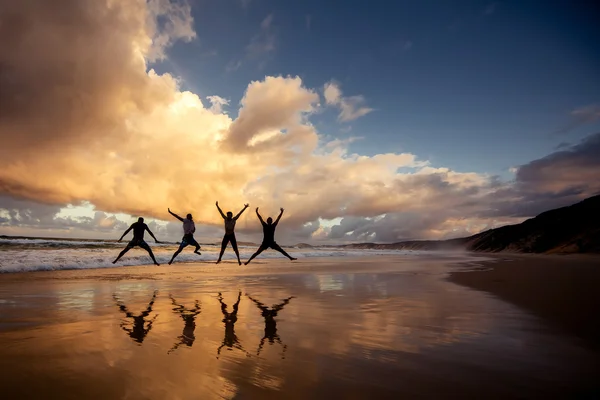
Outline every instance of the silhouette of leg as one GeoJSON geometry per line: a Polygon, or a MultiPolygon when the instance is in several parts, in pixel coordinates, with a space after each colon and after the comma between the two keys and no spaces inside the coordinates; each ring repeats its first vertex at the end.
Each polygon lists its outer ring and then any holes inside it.
{"type": "Polygon", "coordinates": [[[121,251],[117,258],[113,261],[113,265],[114,264],[125,254],[133,247],[128,245],[125,249],[121,251]]]}
{"type": "Polygon", "coordinates": [[[171,259],[168,263],[170,266],[174,260],[179,253],[188,245],[182,241],[179,248],[178,249],[173,255],[171,259]]]}
{"type": "Polygon", "coordinates": [[[195,246],[194,253],[200,255],[202,254],[199,251],[201,247],[198,242],[194,239],[192,235],[191,234],[188,240],[188,244],[191,245],[195,246]]]}
{"type": "Polygon", "coordinates": [[[217,264],[221,262],[222,257],[226,249],[227,245],[229,241],[229,236],[225,234],[222,240],[220,253],[217,262],[217,264]]]}
{"type": "Polygon", "coordinates": [[[139,246],[148,252],[153,261],[155,265],[160,265],[156,260],[154,255],[151,249],[146,242],[142,242],[139,246]]]}
{"type": "Polygon", "coordinates": [[[237,256],[238,264],[241,265],[241,262],[236,240],[235,235],[232,235],[230,239],[231,243],[231,244],[236,255],[237,256]]]}
{"type": "Polygon", "coordinates": [[[270,246],[270,247],[275,250],[278,251],[291,260],[296,260],[296,258],[292,257],[279,246],[278,244],[274,243],[270,246]]]}
{"type": "Polygon", "coordinates": [[[251,256],[249,260],[244,263],[246,265],[248,264],[256,257],[266,249],[269,247],[262,245],[261,245],[257,251],[251,256]]]}

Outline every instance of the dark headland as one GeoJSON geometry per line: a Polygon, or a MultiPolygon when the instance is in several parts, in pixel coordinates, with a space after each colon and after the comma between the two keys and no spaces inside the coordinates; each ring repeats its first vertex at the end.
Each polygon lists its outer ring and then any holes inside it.
{"type": "Polygon", "coordinates": [[[479,252],[543,253],[549,254],[590,253],[600,253],[600,195],[596,195],[573,205],[547,211],[516,225],[510,225],[488,230],[468,237],[445,240],[418,240],[384,244],[376,243],[359,243],[334,246],[354,249],[403,250],[463,250],[479,252]]]}

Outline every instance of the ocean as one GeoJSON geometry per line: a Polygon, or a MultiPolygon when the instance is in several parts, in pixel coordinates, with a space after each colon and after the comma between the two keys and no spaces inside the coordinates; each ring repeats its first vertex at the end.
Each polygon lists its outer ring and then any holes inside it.
{"type": "MultiPolygon", "coordinates": [[[[128,242],[124,239],[121,243],[111,240],[64,239],[2,237],[0,241],[0,273],[102,268],[112,268],[122,266],[142,265],[153,264],[146,251],[139,248],[132,249],[116,264],[111,263],[128,242]]],[[[429,254],[432,252],[405,250],[373,250],[324,247],[299,248],[295,247],[283,247],[289,254],[296,258],[319,257],[354,257],[380,255],[410,255],[429,254]]],[[[194,254],[190,245],[176,257],[175,263],[214,262],[218,259],[221,243],[201,244],[201,256],[194,254]]],[[[174,243],[156,243],[148,241],[159,264],[166,264],[179,246],[174,243]]],[[[258,246],[238,246],[242,262],[246,261],[256,250],[258,246]]],[[[257,258],[285,258],[281,254],[273,250],[266,250],[257,258]]],[[[233,251],[229,245],[223,257],[223,261],[237,260],[233,251]]]]}

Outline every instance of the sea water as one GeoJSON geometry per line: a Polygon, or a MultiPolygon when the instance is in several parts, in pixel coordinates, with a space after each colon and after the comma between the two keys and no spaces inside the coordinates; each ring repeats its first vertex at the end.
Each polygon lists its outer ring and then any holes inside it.
{"type": "MultiPolygon", "coordinates": [[[[153,264],[146,251],[138,247],[132,249],[122,257],[116,265],[111,263],[127,244],[127,239],[121,242],[97,240],[68,239],[26,238],[0,238],[0,273],[99,268],[153,264]]],[[[307,248],[283,247],[289,254],[296,258],[319,257],[354,257],[380,255],[426,255],[432,252],[405,250],[361,250],[330,247],[313,247],[307,248]]],[[[216,262],[220,251],[220,243],[201,243],[201,255],[194,254],[192,245],[187,247],[177,256],[175,262],[179,263],[202,262],[216,262]]],[[[179,245],[175,243],[156,243],[148,241],[159,264],[165,264],[169,261],[179,245]]],[[[242,262],[248,259],[257,249],[257,246],[238,246],[242,262]]],[[[261,253],[260,258],[283,258],[282,254],[273,250],[268,250],[261,253]]],[[[229,245],[222,260],[237,260],[233,251],[229,245]]]]}

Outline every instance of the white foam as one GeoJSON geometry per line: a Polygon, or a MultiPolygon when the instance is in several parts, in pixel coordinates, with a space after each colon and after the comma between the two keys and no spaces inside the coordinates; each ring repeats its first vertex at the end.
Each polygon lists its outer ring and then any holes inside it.
{"type": "MultiPolygon", "coordinates": [[[[83,248],[79,247],[48,249],[11,249],[0,251],[0,273],[82,269],[105,268],[116,267],[128,265],[147,265],[153,263],[145,250],[137,248],[130,250],[116,265],[111,263],[126,243],[118,243],[119,248],[83,248]]],[[[324,257],[353,257],[383,255],[411,255],[432,254],[429,252],[422,252],[398,250],[358,250],[327,248],[322,249],[314,248],[301,249],[289,248],[287,253],[297,258],[324,257]]],[[[191,262],[216,261],[220,250],[219,246],[202,246],[201,256],[194,254],[189,246],[176,258],[176,263],[191,262]]],[[[151,244],[155,257],[160,264],[167,264],[178,245],[166,244],[161,247],[151,244]]],[[[245,246],[239,246],[242,261],[248,260],[257,247],[245,246]]],[[[285,258],[280,253],[273,250],[266,250],[258,257],[264,259],[285,258]]],[[[236,260],[235,255],[230,247],[228,248],[222,260],[236,260]]],[[[82,242],[85,247],[90,242],[82,242]]]]}

